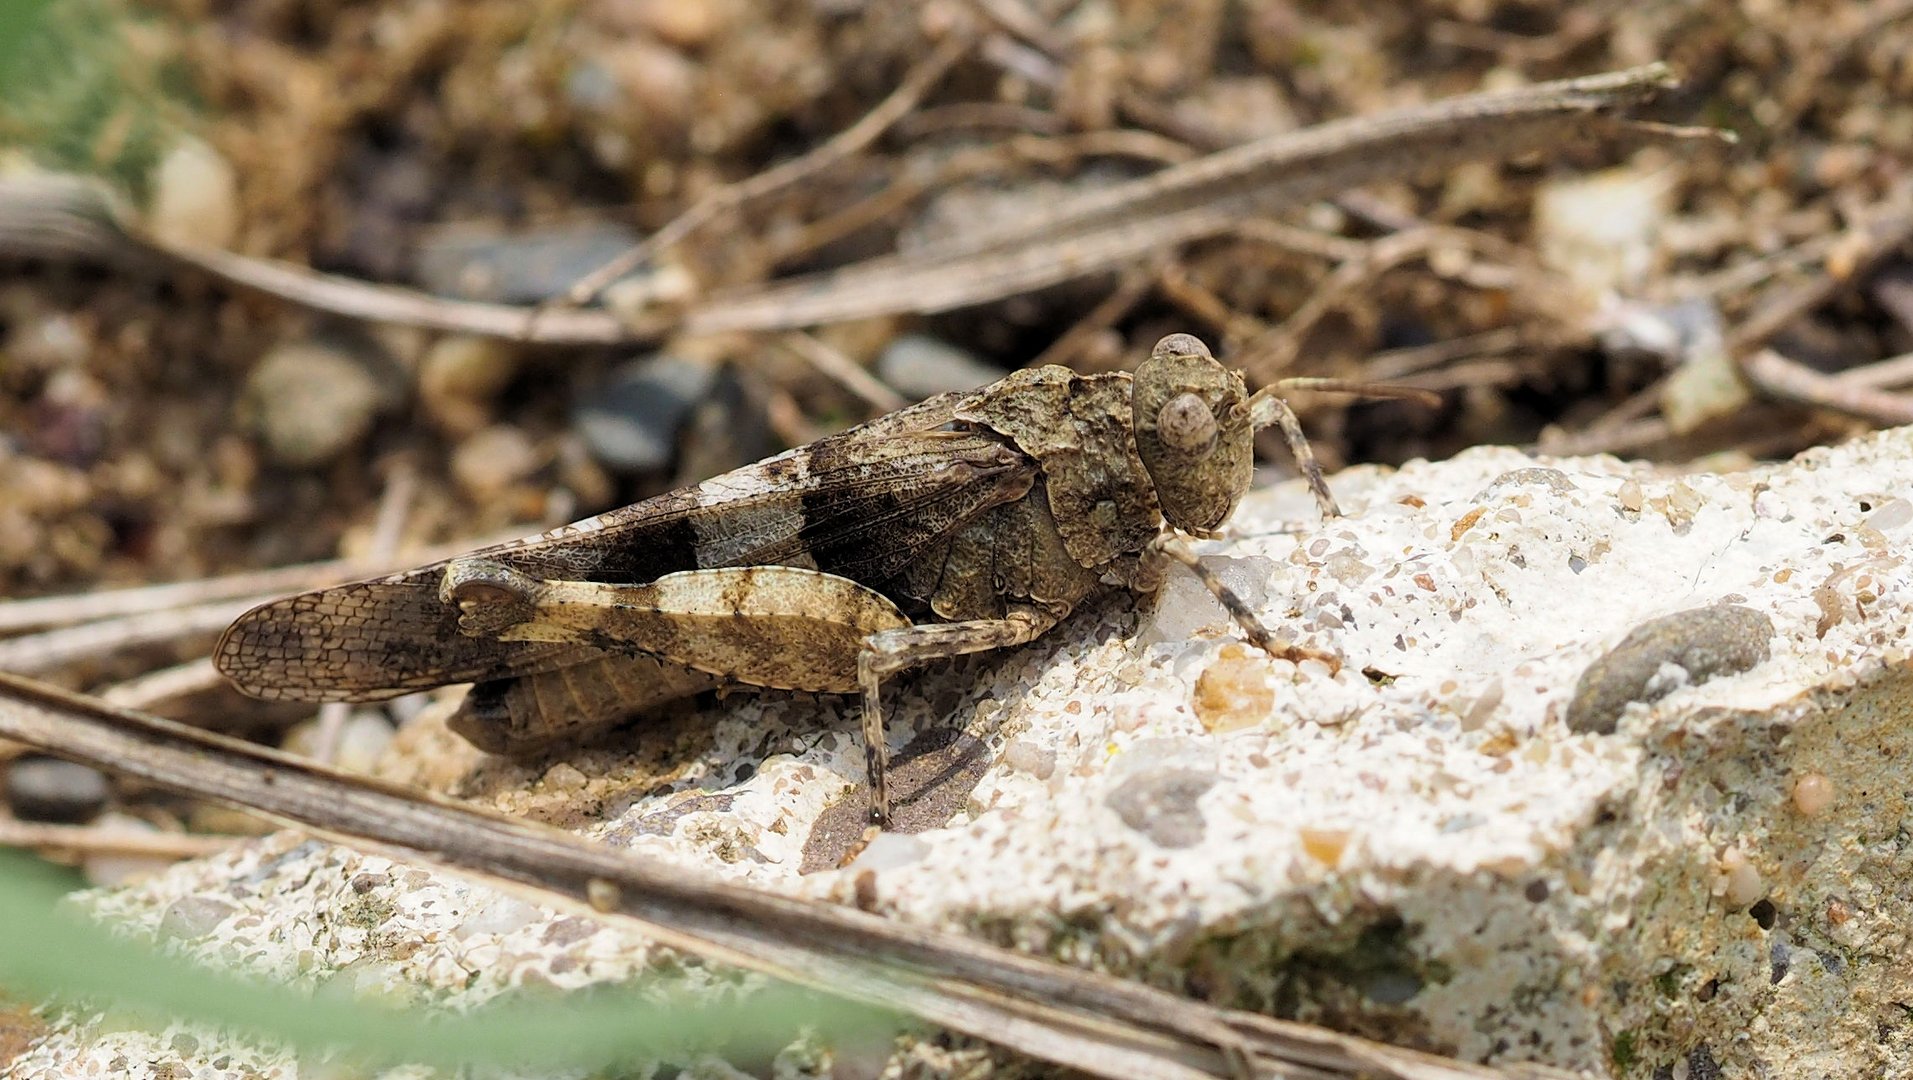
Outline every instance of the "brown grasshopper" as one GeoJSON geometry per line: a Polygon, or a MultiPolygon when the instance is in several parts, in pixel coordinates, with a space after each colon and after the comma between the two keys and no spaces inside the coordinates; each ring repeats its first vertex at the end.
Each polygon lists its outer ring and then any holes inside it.
{"type": "Polygon", "coordinates": [[[1277,657],[1332,659],[1305,647],[1277,644],[1247,607],[1199,564],[1179,533],[1213,536],[1251,484],[1253,432],[1274,423],[1282,426],[1326,516],[1337,512],[1292,412],[1270,387],[1253,394],[1192,335],[1165,336],[1135,373],[1081,375],[1057,366],[1021,370],[975,392],[946,394],[739,470],[570,525],[380,579],[326,588],[267,603],[238,618],[216,647],[215,665],[245,693],[270,700],[369,701],[462,681],[475,683],[450,726],[487,752],[518,754],[723,684],[861,695],[872,818],[888,823],[887,746],[879,689],[886,676],[928,660],[1018,645],[1040,636],[1088,598],[1111,589],[1155,592],[1169,557],[1194,568],[1254,643],[1277,657]]]}

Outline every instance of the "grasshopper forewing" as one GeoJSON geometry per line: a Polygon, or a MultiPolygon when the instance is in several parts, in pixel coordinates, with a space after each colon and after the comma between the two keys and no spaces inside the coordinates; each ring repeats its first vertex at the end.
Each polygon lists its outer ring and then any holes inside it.
{"type": "MultiPolygon", "coordinates": [[[[1197,563],[1177,532],[1207,537],[1224,523],[1251,481],[1253,430],[1276,423],[1295,435],[1293,416],[1269,388],[1254,396],[1191,335],[1166,336],[1134,374],[1079,375],[1059,366],[1022,370],[973,393],[941,396],[726,475],[539,535],[376,580],[312,591],[263,605],[238,619],[218,644],[215,665],[245,693],[274,700],[369,701],[450,683],[475,682],[451,726],[483,749],[511,754],[626,718],[652,706],[723,684],[861,694],[873,819],[889,818],[881,684],[891,673],[928,660],[1020,644],[1039,636],[1091,596],[1110,589],[1155,590],[1165,557],[1191,564],[1255,643],[1279,656],[1325,658],[1310,648],[1277,645],[1253,614],[1197,563]]],[[[1335,510],[1305,445],[1291,437],[1325,513],[1335,510]]]]}

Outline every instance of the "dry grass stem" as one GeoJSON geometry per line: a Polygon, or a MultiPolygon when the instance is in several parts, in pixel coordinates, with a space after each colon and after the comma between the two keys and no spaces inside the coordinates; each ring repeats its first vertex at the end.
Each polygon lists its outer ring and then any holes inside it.
{"type": "Polygon", "coordinates": [[[20,848],[58,856],[118,855],[176,860],[202,857],[228,850],[240,838],[159,831],[143,831],[119,827],[34,823],[0,819],[0,847],[20,848]]]}
{"type": "Polygon", "coordinates": [[[229,685],[212,665],[210,658],[200,658],[186,663],[160,669],[136,678],[104,688],[98,693],[102,700],[120,707],[149,710],[168,702],[229,685]]]}
{"type": "Polygon", "coordinates": [[[1742,361],[1739,369],[1753,386],[1775,398],[1827,409],[1864,420],[1879,426],[1896,426],[1913,423],[1913,398],[1816,372],[1784,357],[1770,347],[1756,350],[1742,361]]]}
{"type": "Polygon", "coordinates": [[[793,331],[779,337],[778,341],[788,352],[807,363],[820,374],[861,400],[879,414],[900,410],[911,403],[904,397],[840,351],[806,333],[793,331]]]}

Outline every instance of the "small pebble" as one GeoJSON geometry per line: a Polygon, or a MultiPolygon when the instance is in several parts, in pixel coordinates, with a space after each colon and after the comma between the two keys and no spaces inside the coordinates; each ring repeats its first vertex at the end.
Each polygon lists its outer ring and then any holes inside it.
{"type": "MultiPolygon", "coordinates": [[[[1790,970],[1792,948],[1783,936],[1776,935],[1769,947],[1770,977],[1770,984],[1777,984],[1784,980],[1790,970]]],[[[1715,1073],[1707,1080],[1715,1080],[1720,1074],[1715,1073]]],[[[1690,1071],[1689,1080],[1694,1080],[1694,1074],[1690,1071]]]]}
{"type": "Polygon", "coordinates": [[[1484,727],[1493,716],[1504,700],[1505,691],[1501,679],[1496,677],[1489,680],[1483,687],[1481,693],[1470,700],[1461,714],[1460,726],[1463,731],[1477,731],[1484,727]]]}
{"type": "Polygon", "coordinates": [[[1006,767],[1029,775],[1039,780],[1047,780],[1053,775],[1056,763],[1056,754],[1054,750],[1039,745],[1029,740],[1020,738],[1011,741],[1005,748],[1003,758],[1006,767]]]}
{"type": "MultiPolygon", "coordinates": [[[[643,131],[681,133],[697,117],[705,71],[701,65],[677,49],[640,38],[627,38],[613,47],[595,55],[614,91],[604,104],[582,116],[591,134],[591,148],[600,162],[634,164],[630,135],[643,131]]],[[[658,158],[645,169],[644,185],[651,190],[672,188],[680,181],[677,164],[668,158],[658,158]]]]}
{"type": "Polygon", "coordinates": [[[1729,415],[1745,407],[1752,399],[1752,394],[1727,350],[1716,341],[1712,347],[1704,347],[1691,353],[1671,373],[1660,396],[1661,410],[1674,433],[1683,434],[1694,431],[1713,418],[1729,415]]]}
{"type": "Polygon", "coordinates": [[[455,936],[462,939],[478,935],[490,935],[503,936],[529,925],[541,916],[541,911],[530,904],[511,896],[496,895],[476,912],[466,917],[454,932],[455,936]]]}
{"type": "Polygon", "coordinates": [[[1810,818],[1818,817],[1832,805],[1836,795],[1832,781],[1822,773],[1810,772],[1799,776],[1793,786],[1792,799],[1797,811],[1810,818]]]}
{"type": "Polygon", "coordinates": [[[769,405],[765,386],[757,377],[727,364],[679,427],[679,452],[672,475],[677,485],[694,483],[773,456],[782,448],[768,419],[769,405]]]}
{"type": "Polygon", "coordinates": [[[1216,658],[1197,679],[1192,698],[1193,711],[1206,729],[1213,733],[1230,732],[1258,725],[1267,720],[1274,710],[1274,692],[1268,681],[1268,664],[1251,656],[1241,644],[1229,643],[1220,649],[1216,658]]]}
{"type": "Polygon", "coordinates": [[[876,835],[851,864],[853,870],[880,873],[901,868],[922,861],[930,851],[929,845],[916,836],[894,831],[883,831],[876,835]]]}
{"type": "Polygon", "coordinates": [[[547,789],[557,792],[572,792],[581,790],[589,783],[589,778],[580,770],[570,764],[561,762],[547,770],[542,779],[543,784],[547,789]]]}
{"type": "Polygon", "coordinates": [[[596,224],[581,226],[565,226],[507,234],[467,227],[448,228],[429,235],[419,245],[415,275],[427,291],[455,298],[506,304],[535,304],[564,294],[575,281],[627,251],[639,238],[633,231],[616,225],[596,224]]]}
{"type": "Polygon", "coordinates": [[[628,323],[640,325],[666,311],[684,306],[697,296],[701,286],[696,278],[682,266],[669,264],[629,275],[606,287],[600,298],[604,307],[628,323]]]}
{"type": "Polygon", "coordinates": [[[543,458],[529,436],[517,427],[501,424],[485,429],[462,441],[451,456],[450,470],[459,487],[475,500],[482,501],[498,496],[539,469],[543,463],[543,458]]]}
{"type": "Polygon", "coordinates": [[[90,326],[66,312],[36,310],[29,315],[12,320],[5,335],[4,348],[10,366],[18,365],[18,370],[47,372],[76,371],[96,346],[90,326]]]}
{"type": "Polygon", "coordinates": [[[87,766],[50,757],[30,755],[13,760],[6,769],[5,784],[7,803],[15,817],[24,821],[76,824],[90,821],[101,812],[111,795],[111,785],[104,774],[87,766]]]}
{"type": "Polygon", "coordinates": [[[213,932],[223,921],[239,911],[234,905],[213,897],[194,895],[183,897],[169,905],[162,916],[157,930],[159,937],[188,941],[198,940],[213,932]]]}
{"type": "Polygon", "coordinates": [[[561,226],[507,233],[469,227],[449,227],[428,235],[420,242],[415,276],[427,291],[464,300],[482,300],[496,304],[537,304],[565,293],[580,278],[624,253],[640,239],[630,228],[608,224],[561,226]]]}
{"type": "Polygon", "coordinates": [[[676,453],[679,431],[692,409],[711,389],[717,375],[711,365],[660,353],[616,368],[603,381],[582,390],[573,408],[572,423],[594,458],[612,470],[624,472],[656,471],[668,467],[676,453]]]}
{"type": "Polygon", "coordinates": [[[1735,846],[1730,846],[1720,856],[1719,867],[1723,877],[1723,899],[1729,907],[1738,909],[1750,906],[1761,898],[1765,892],[1764,882],[1759,872],[1742,850],[1735,846]]]}
{"type": "Polygon", "coordinates": [[[420,364],[419,385],[421,404],[440,429],[457,436],[471,435],[491,422],[493,400],[511,382],[518,370],[518,355],[509,345],[496,339],[464,335],[447,335],[431,345],[420,364]]]}
{"type": "Polygon", "coordinates": [[[1338,866],[1352,839],[1352,831],[1345,829],[1303,827],[1297,830],[1302,850],[1312,859],[1330,868],[1338,866]]]}
{"type": "Polygon", "coordinates": [[[1898,529],[1913,521],[1913,502],[1903,498],[1894,498],[1878,506],[1866,519],[1867,525],[1882,532],[1898,529]]]}
{"type": "MultiPolygon", "coordinates": [[[[1470,501],[1477,503],[1487,503],[1514,490],[1526,487],[1544,487],[1556,493],[1564,494],[1576,491],[1576,486],[1566,473],[1552,467],[1530,466],[1502,472],[1470,501]]],[[[1520,505],[1529,505],[1525,500],[1520,505]]]]}
{"type": "Polygon", "coordinates": [[[322,465],[336,459],[364,439],[378,414],[394,403],[391,393],[365,360],[344,348],[315,340],[286,342],[272,349],[257,363],[248,379],[246,396],[269,455],[280,464],[300,468],[322,465]]]}
{"type": "Polygon", "coordinates": [[[1172,849],[1191,847],[1200,842],[1205,832],[1205,821],[1197,801],[1217,781],[1214,773],[1178,768],[1165,768],[1138,773],[1125,781],[1107,796],[1105,803],[1131,828],[1147,836],[1159,846],[1172,849]]]}
{"type": "Polygon", "coordinates": [[[968,391],[1000,379],[1004,374],[1003,369],[981,362],[963,350],[937,339],[923,335],[907,334],[897,338],[886,347],[875,362],[874,369],[879,379],[912,400],[922,400],[943,392],[968,391]]]}
{"type": "Polygon", "coordinates": [[[1372,1002],[1379,1005],[1402,1005],[1414,998],[1423,987],[1422,980],[1411,972],[1396,970],[1383,970],[1367,974],[1362,980],[1362,992],[1372,1002]]]}
{"type": "Polygon", "coordinates": [[[665,42],[685,48],[696,48],[707,44],[730,29],[737,13],[733,5],[712,0],[632,0],[620,6],[632,22],[665,42]]]}
{"type": "Polygon", "coordinates": [[[147,214],[147,228],[154,237],[168,244],[229,248],[237,236],[240,210],[236,171],[214,148],[197,138],[184,137],[167,152],[150,179],[152,195],[147,214]]]}
{"type": "Polygon", "coordinates": [[[601,63],[591,57],[580,57],[566,75],[564,82],[564,96],[568,103],[578,109],[588,111],[607,111],[618,105],[621,99],[620,88],[610,71],[601,63]]]}
{"type": "MultiPolygon", "coordinates": [[[[1179,564],[1171,567],[1163,587],[1157,594],[1155,610],[1138,639],[1145,646],[1162,642],[1186,642],[1201,630],[1211,627],[1235,627],[1229,615],[1198,577],[1179,564]]],[[[1274,571],[1274,562],[1263,556],[1218,557],[1205,555],[1200,561],[1253,610],[1260,609],[1266,601],[1274,571]]]]}
{"type": "Polygon", "coordinates": [[[1616,168],[1554,180],[1542,184],[1535,197],[1533,239],[1541,259],[1592,298],[1614,293],[1631,295],[1655,268],[1658,249],[1655,240],[1672,203],[1673,183],[1662,171],[1637,168],[1616,168]]]}

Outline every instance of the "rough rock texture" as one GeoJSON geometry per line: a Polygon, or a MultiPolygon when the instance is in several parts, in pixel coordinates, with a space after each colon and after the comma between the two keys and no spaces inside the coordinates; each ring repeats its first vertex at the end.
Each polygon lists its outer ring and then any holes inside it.
{"type": "MultiPolygon", "coordinates": [[[[1332,482],[1349,518],[1320,525],[1298,484],[1253,493],[1209,554],[1273,625],[1346,659],[1339,673],[1251,653],[1190,575],[1173,578],[1159,612],[1115,602],[1084,612],[1038,645],[898,683],[895,746],[921,732],[962,727],[973,739],[926,739],[934,755],[987,746],[988,770],[919,767],[917,776],[956,776],[922,798],[955,810],[949,828],[881,838],[847,871],[797,872],[829,861],[845,830],[823,811],[862,773],[851,706],[821,698],[742,695],[528,767],[480,759],[427,722],[400,733],[386,772],[772,889],[846,901],[1204,996],[1486,1061],[1545,1060],[1599,1077],[1912,1075],[1913,820],[1904,769],[1913,745],[1907,550],[1913,531],[1913,430],[1899,431],[1767,468],[1725,475],[1659,475],[1609,459],[1538,461],[1511,450],[1478,450],[1446,463],[1344,473],[1332,482]],[[1614,706],[1611,733],[1571,732],[1567,716],[1588,671],[1648,621],[1697,609],[1668,633],[1637,634],[1591,692],[1654,700],[1614,706]]],[[[476,1000],[518,981],[576,986],[637,971],[650,955],[642,942],[425,872],[283,835],[93,901],[101,916],[147,928],[193,951],[315,985],[344,979],[371,992],[476,1000]]],[[[211,1070],[216,1043],[90,1030],[68,1019],[16,1064],[23,1076],[100,1067],[116,1055],[211,1070]]],[[[288,1062],[252,1051],[227,1062],[281,1075],[288,1062]]]]}

